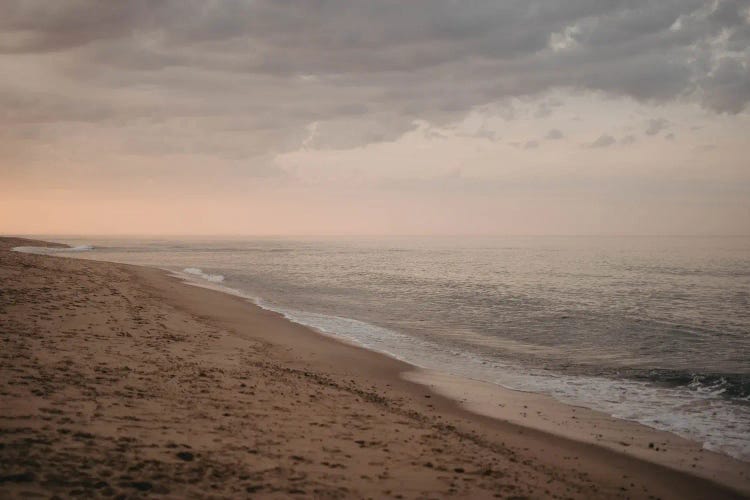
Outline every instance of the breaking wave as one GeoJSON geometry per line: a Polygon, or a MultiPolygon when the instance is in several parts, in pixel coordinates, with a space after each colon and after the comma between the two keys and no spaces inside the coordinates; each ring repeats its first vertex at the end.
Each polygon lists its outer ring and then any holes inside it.
{"type": "Polygon", "coordinates": [[[214,283],[219,283],[224,281],[224,276],[219,274],[211,274],[203,272],[204,271],[199,268],[190,267],[183,269],[183,272],[200,278],[214,283]]]}

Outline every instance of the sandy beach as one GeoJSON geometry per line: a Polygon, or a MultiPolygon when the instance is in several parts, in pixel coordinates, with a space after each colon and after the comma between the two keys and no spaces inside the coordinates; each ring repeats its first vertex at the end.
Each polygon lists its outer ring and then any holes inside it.
{"type": "Polygon", "coordinates": [[[675,436],[538,396],[422,371],[400,361],[321,335],[238,297],[183,283],[159,269],[9,251],[12,247],[44,243],[16,238],[0,238],[0,491],[3,497],[21,498],[58,496],[212,498],[240,497],[407,498],[743,498],[750,495],[750,466],[675,436]]]}

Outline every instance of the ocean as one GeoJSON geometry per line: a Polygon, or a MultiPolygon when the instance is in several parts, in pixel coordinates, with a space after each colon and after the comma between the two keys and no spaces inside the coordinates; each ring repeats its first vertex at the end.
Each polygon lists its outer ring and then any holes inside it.
{"type": "Polygon", "coordinates": [[[71,251],[51,251],[77,257],[162,267],[187,279],[243,296],[298,323],[420,366],[522,390],[550,395],[563,402],[585,406],[701,442],[707,448],[750,462],[750,237],[537,237],[167,238],[131,238],[45,237],[78,247],[71,251]]]}

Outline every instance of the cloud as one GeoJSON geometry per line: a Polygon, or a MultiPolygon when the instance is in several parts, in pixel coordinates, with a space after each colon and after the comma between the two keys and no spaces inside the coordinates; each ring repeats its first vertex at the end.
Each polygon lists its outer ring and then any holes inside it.
{"type": "Polygon", "coordinates": [[[526,150],[532,149],[536,149],[540,146],[539,145],[538,141],[532,140],[528,141],[524,144],[524,149],[528,149],[526,150]]]}
{"type": "Polygon", "coordinates": [[[654,119],[650,119],[647,124],[647,127],[645,133],[650,136],[657,135],[662,131],[667,129],[670,125],[669,121],[663,118],[658,118],[654,119]]]}
{"type": "Polygon", "coordinates": [[[563,138],[564,138],[564,136],[562,132],[558,129],[551,129],[547,134],[544,139],[551,140],[559,140],[563,138]]]}
{"type": "MultiPolygon", "coordinates": [[[[737,112],[746,107],[750,96],[750,60],[747,56],[744,60],[731,57],[724,57],[718,61],[710,73],[703,79],[701,88],[707,105],[716,110],[729,113],[737,112]]],[[[746,46],[750,48],[750,35],[746,41],[746,46]]]]}
{"type": "Polygon", "coordinates": [[[554,109],[561,106],[563,104],[558,100],[546,100],[540,103],[534,115],[537,118],[543,118],[551,115],[554,109]]]}
{"type": "MultiPolygon", "coordinates": [[[[0,28],[0,70],[15,77],[0,84],[0,100],[6,113],[0,126],[7,127],[21,121],[49,124],[85,122],[118,134],[119,126],[181,122],[176,144],[203,143],[202,150],[219,154],[228,142],[239,156],[250,157],[302,147],[311,123],[319,124],[311,148],[348,148],[397,138],[421,120],[439,126],[456,122],[473,110],[520,97],[541,95],[556,89],[602,93],[656,104],[686,99],[721,113],[741,113],[750,103],[750,31],[747,2],[688,0],[605,2],[597,0],[518,0],[457,3],[452,0],[379,1],[339,0],[293,3],[264,0],[231,0],[207,3],[201,0],[130,1],[126,2],[11,0],[4,2],[0,28]],[[205,144],[207,135],[221,135],[214,145],[205,144]]],[[[545,100],[536,111],[537,118],[548,116],[559,103],[545,100]]],[[[128,143],[141,150],[137,140],[128,143]]]]}
{"type": "Polygon", "coordinates": [[[615,138],[610,135],[605,135],[600,136],[594,141],[589,144],[589,148],[605,148],[615,144],[617,142],[615,138]]]}
{"type": "Polygon", "coordinates": [[[626,135],[620,139],[620,144],[625,145],[631,145],[635,143],[636,142],[636,138],[632,135],[626,135]]]}

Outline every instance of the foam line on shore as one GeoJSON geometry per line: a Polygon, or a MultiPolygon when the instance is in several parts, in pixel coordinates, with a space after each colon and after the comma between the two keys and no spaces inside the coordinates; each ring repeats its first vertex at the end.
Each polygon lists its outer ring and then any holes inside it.
{"type": "Polygon", "coordinates": [[[20,246],[14,247],[10,250],[17,252],[35,254],[39,255],[54,254],[74,252],[85,252],[94,250],[93,245],[78,245],[80,246],[68,247],[51,247],[29,246],[20,246]]]}

